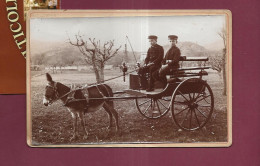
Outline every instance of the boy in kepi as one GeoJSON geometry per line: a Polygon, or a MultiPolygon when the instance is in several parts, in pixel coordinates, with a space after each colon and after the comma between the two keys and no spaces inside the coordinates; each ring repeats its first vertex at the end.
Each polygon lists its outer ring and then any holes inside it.
{"type": "Polygon", "coordinates": [[[180,49],[176,46],[177,42],[178,36],[174,35],[169,35],[168,37],[170,44],[171,47],[170,48],[167,52],[164,58],[163,59],[162,63],[162,67],[158,70],[153,73],[153,77],[154,79],[162,82],[164,86],[164,88],[167,84],[167,80],[166,75],[169,74],[173,74],[174,70],[178,69],[179,67],[179,62],[181,54],[180,49]]]}
{"type": "Polygon", "coordinates": [[[151,35],[152,36],[148,36],[149,41],[151,45],[147,52],[147,57],[146,55],[144,66],[139,69],[138,73],[140,77],[141,83],[141,89],[145,90],[149,92],[154,90],[154,80],[152,76],[152,73],[157,70],[160,69],[163,58],[164,52],[163,47],[157,44],[157,36],[151,35]],[[146,73],[149,73],[148,85],[148,89],[147,86],[146,73]]]}

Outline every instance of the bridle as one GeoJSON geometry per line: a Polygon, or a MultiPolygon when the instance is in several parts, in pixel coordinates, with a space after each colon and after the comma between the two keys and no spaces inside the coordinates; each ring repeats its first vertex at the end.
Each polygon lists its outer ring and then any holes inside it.
{"type": "Polygon", "coordinates": [[[63,95],[61,96],[59,96],[59,94],[57,90],[57,81],[56,83],[55,81],[53,86],[49,84],[47,86],[52,88],[54,91],[55,95],[55,99],[51,99],[51,101],[49,102],[49,106],[50,105],[55,102],[64,97],[77,90],[78,89],[71,90],[63,95]]]}
{"type": "Polygon", "coordinates": [[[52,88],[54,92],[55,98],[54,100],[52,96],[50,99],[52,100],[49,100],[49,105],[50,105],[54,102],[58,100],[59,100],[59,94],[57,90],[57,81],[56,83],[55,81],[53,86],[49,83],[48,82],[47,87],[52,88]]]}

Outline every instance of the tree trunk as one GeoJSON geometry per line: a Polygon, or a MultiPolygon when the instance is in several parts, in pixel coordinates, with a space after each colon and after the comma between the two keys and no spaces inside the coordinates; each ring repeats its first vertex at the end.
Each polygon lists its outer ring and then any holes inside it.
{"type": "Polygon", "coordinates": [[[93,63],[93,70],[95,74],[97,83],[100,83],[101,82],[99,73],[99,69],[97,67],[95,63],[93,63]]]}
{"type": "Polygon", "coordinates": [[[96,78],[97,83],[101,83],[101,79],[100,76],[99,69],[96,63],[96,49],[93,53],[92,57],[91,61],[92,59],[92,64],[93,68],[96,78]]]}
{"type": "Polygon", "coordinates": [[[222,69],[223,75],[223,82],[224,84],[223,95],[227,96],[225,95],[227,95],[226,88],[227,90],[226,80],[227,82],[226,73],[226,51],[224,48],[223,53],[223,62],[224,60],[223,65],[223,71],[222,69]]]}
{"type": "Polygon", "coordinates": [[[104,66],[102,65],[100,69],[100,81],[103,82],[104,82],[104,66]]]}
{"type": "Polygon", "coordinates": [[[97,67],[93,65],[93,70],[95,74],[97,83],[100,83],[101,82],[99,72],[97,67]]]}

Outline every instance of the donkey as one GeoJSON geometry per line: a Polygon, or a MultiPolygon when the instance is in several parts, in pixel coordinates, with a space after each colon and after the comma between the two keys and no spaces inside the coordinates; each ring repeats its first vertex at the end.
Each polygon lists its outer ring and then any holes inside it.
{"type": "Polygon", "coordinates": [[[83,93],[81,89],[75,90],[74,95],[75,99],[74,101],[68,102],[70,97],[71,92],[71,88],[59,82],[54,82],[50,74],[46,73],[46,77],[48,82],[45,88],[45,94],[43,100],[43,104],[46,106],[50,105],[57,100],[61,100],[65,106],[71,114],[74,121],[73,122],[74,131],[71,140],[78,138],[78,119],[79,119],[84,130],[84,135],[83,139],[87,139],[88,135],[87,130],[85,126],[84,115],[86,113],[90,113],[99,110],[102,106],[109,116],[109,124],[108,129],[111,129],[112,125],[113,117],[115,118],[116,126],[116,132],[119,128],[118,121],[118,114],[114,108],[114,104],[112,100],[108,101],[102,100],[102,98],[107,97],[113,97],[113,93],[111,88],[105,84],[100,84],[93,86],[85,87],[87,88],[89,100],[87,100],[83,93]],[[91,98],[97,98],[92,100],[91,98]]]}

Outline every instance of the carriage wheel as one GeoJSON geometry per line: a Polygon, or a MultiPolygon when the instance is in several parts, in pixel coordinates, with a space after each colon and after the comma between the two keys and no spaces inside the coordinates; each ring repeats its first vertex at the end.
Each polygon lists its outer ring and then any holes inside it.
{"type": "Polygon", "coordinates": [[[171,96],[166,97],[168,96],[165,97],[157,98],[137,98],[135,101],[138,111],[145,117],[151,119],[156,119],[161,117],[165,115],[170,109],[171,96]]]}
{"type": "Polygon", "coordinates": [[[177,86],[174,92],[172,100],[172,105],[171,107],[173,118],[175,122],[181,129],[190,131],[192,130],[196,130],[202,128],[209,120],[210,119],[213,112],[214,106],[214,97],[211,89],[209,85],[204,81],[199,79],[193,78],[184,81],[177,86]],[[196,85],[200,84],[199,85],[196,90],[192,92],[192,89],[189,93],[187,90],[184,94],[184,91],[189,87],[193,88],[192,87],[193,83],[195,82],[197,81],[196,85]]]}

